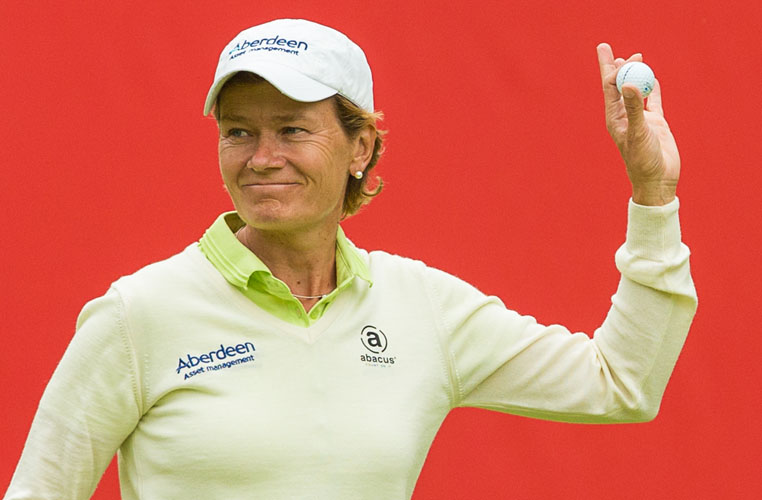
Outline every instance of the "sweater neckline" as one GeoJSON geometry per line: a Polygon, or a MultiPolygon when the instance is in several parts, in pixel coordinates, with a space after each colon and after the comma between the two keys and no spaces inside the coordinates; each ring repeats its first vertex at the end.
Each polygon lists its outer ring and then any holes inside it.
{"type": "Polygon", "coordinates": [[[357,294],[368,290],[367,284],[363,287],[364,281],[356,280],[345,290],[337,296],[321,317],[308,326],[295,325],[276,316],[264,310],[242,293],[225,279],[199,249],[198,244],[192,244],[187,250],[192,259],[196,261],[202,268],[209,283],[214,287],[214,292],[252,319],[252,323],[269,325],[307,344],[315,344],[331,326],[337,320],[342,317],[349,306],[355,299],[357,294]]]}

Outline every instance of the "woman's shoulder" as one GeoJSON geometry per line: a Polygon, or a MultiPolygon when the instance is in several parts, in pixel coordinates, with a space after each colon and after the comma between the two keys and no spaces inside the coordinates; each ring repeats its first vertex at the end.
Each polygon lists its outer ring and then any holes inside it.
{"type": "Polygon", "coordinates": [[[402,280],[419,283],[418,285],[450,288],[463,286],[471,288],[469,284],[454,274],[427,263],[422,260],[394,254],[379,250],[365,252],[373,281],[390,279],[398,283],[402,280]]]}
{"type": "Polygon", "coordinates": [[[357,250],[366,256],[370,265],[402,266],[425,266],[425,264],[420,260],[381,250],[376,250],[368,251],[360,249],[357,250]]]}
{"type": "Polygon", "coordinates": [[[132,296],[137,295],[160,296],[165,293],[175,291],[182,288],[187,289],[214,276],[210,271],[212,265],[201,252],[197,243],[193,243],[180,252],[169,257],[149,264],[130,274],[122,276],[111,285],[121,293],[132,296]]]}
{"type": "Polygon", "coordinates": [[[367,252],[363,250],[360,250],[367,262],[371,275],[375,278],[397,274],[416,274],[425,273],[429,267],[421,260],[387,252],[382,250],[375,250],[367,252]]]}

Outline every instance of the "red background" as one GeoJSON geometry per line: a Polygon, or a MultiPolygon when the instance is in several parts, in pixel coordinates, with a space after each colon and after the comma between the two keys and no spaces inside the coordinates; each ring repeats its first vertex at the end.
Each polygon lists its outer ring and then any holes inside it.
{"type": "MultiPolygon", "coordinates": [[[[360,246],[416,257],[458,275],[540,321],[591,332],[603,318],[618,280],[612,254],[623,241],[629,187],[621,161],[604,127],[595,45],[608,40],[618,56],[640,51],[662,82],[665,109],[681,150],[684,171],[679,191],[684,238],[693,251],[692,264],[700,299],[699,312],[664,399],[659,417],[649,425],[587,426],[542,422],[478,410],[457,410],[448,417],[433,446],[413,498],[418,499],[532,498],[760,498],[762,344],[758,330],[760,266],[759,160],[762,155],[760,78],[762,9],[757,2],[548,2],[309,2],[161,2],[141,0],[133,2],[0,2],[0,94],[3,98],[2,141],[2,295],[0,492],[8,485],[43,388],[72,335],[75,317],[86,301],[103,293],[113,279],[177,252],[200,236],[218,213],[231,208],[216,166],[216,125],[200,113],[220,50],[240,29],[278,17],[305,17],[343,30],[365,49],[375,74],[376,106],[387,114],[388,151],[376,171],[386,180],[386,191],[363,212],[345,223],[346,232],[360,246]]],[[[103,478],[95,499],[119,498],[114,467],[103,478]]]]}

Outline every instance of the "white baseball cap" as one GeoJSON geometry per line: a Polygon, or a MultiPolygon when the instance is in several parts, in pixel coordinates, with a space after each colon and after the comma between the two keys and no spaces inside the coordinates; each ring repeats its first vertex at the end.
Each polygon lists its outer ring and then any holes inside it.
{"type": "Polygon", "coordinates": [[[372,74],[364,53],[361,48],[339,31],[307,20],[291,19],[279,19],[249,28],[238,34],[222,51],[216,71],[213,84],[208,93],[204,108],[204,115],[208,115],[215,104],[219,92],[227,80],[239,72],[244,71],[254,73],[265,79],[285,95],[297,101],[314,102],[339,94],[365,110],[373,112],[372,74]]]}

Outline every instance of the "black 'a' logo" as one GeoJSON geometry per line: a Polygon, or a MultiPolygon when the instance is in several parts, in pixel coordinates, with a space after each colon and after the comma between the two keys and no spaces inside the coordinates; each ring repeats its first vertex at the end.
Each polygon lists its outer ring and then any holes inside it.
{"type": "Polygon", "coordinates": [[[361,333],[361,339],[363,344],[366,349],[375,354],[383,353],[386,350],[388,342],[384,333],[379,329],[373,326],[369,325],[364,327],[361,333]]]}

